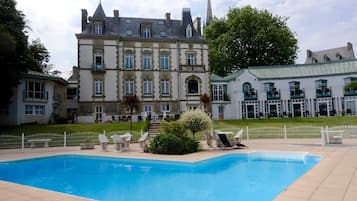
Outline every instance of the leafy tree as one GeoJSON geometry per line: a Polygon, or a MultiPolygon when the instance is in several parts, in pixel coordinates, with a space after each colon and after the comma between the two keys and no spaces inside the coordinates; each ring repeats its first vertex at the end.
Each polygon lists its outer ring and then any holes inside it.
{"type": "Polygon", "coordinates": [[[16,10],[16,2],[13,0],[0,0],[0,65],[1,63],[0,87],[1,93],[0,106],[7,106],[10,102],[12,95],[12,89],[18,85],[18,81],[22,78],[21,77],[22,72],[25,72],[28,67],[27,63],[25,62],[27,55],[27,37],[25,27],[26,29],[23,12],[16,10]]]}
{"type": "Polygon", "coordinates": [[[344,91],[353,91],[357,90],[357,81],[353,81],[349,83],[344,86],[344,91]]]}
{"type": "Polygon", "coordinates": [[[294,35],[288,27],[286,22],[288,18],[278,16],[274,16],[266,10],[258,10],[249,6],[241,8],[232,8],[228,13],[226,18],[219,19],[215,18],[205,29],[205,36],[210,42],[210,51],[209,55],[211,68],[214,73],[223,76],[233,71],[250,66],[272,65],[283,64],[293,64],[297,56],[297,40],[294,35]]]}
{"type": "Polygon", "coordinates": [[[45,46],[41,43],[40,39],[35,39],[37,40],[33,40],[31,44],[28,47],[28,53],[27,62],[30,67],[30,69],[41,72],[49,73],[52,68],[53,68],[52,64],[49,64],[50,55],[48,51],[45,46]]]}
{"type": "Polygon", "coordinates": [[[192,132],[193,137],[195,138],[196,131],[197,132],[202,131],[207,129],[211,126],[212,122],[212,121],[208,115],[206,113],[199,109],[195,109],[197,110],[192,110],[184,112],[181,116],[179,120],[179,121],[183,122],[183,123],[186,127],[188,129],[192,132]]]}
{"type": "Polygon", "coordinates": [[[130,117],[129,121],[130,121],[129,126],[129,130],[131,133],[132,127],[132,116],[134,109],[137,109],[138,107],[139,102],[140,102],[137,96],[126,96],[124,99],[124,104],[129,108],[130,112],[130,117]]]}

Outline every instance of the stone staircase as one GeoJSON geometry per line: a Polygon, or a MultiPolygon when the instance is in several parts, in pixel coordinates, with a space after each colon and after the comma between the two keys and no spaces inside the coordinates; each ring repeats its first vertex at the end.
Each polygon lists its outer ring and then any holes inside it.
{"type": "Polygon", "coordinates": [[[154,137],[158,135],[159,135],[160,123],[162,122],[158,121],[151,121],[148,132],[150,137],[154,137]]]}

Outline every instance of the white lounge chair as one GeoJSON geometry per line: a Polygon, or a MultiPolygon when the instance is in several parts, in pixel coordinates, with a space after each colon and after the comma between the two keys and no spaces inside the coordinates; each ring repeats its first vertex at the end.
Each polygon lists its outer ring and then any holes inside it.
{"type": "Polygon", "coordinates": [[[120,135],[119,135],[122,139],[124,144],[123,145],[123,149],[125,150],[129,150],[129,146],[132,138],[132,136],[128,131],[127,133],[120,135]]]}
{"type": "Polygon", "coordinates": [[[144,147],[145,143],[148,138],[149,134],[148,136],[148,132],[146,132],[142,134],[138,140],[139,144],[142,150],[143,148],[144,150],[144,147]]]}
{"type": "Polygon", "coordinates": [[[103,151],[108,151],[107,149],[109,141],[105,134],[99,134],[98,137],[98,139],[101,145],[103,151]]]}
{"type": "Polygon", "coordinates": [[[121,136],[117,134],[115,134],[111,136],[112,139],[115,146],[115,150],[119,152],[122,152],[123,150],[124,141],[123,140],[121,136]]]}

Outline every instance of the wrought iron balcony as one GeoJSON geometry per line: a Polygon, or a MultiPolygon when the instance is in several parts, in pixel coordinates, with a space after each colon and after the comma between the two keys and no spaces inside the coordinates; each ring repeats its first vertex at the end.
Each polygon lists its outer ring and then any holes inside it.
{"type": "Polygon", "coordinates": [[[257,91],[252,90],[248,92],[244,92],[244,100],[257,100],[258,98],[257,91]]]}
{"type": "Polygon", "coordinates": [[[290,91],[290,95],[291,99],[304,99],[305,97],[305,91],[304,89],[300,90],[302,89],[298,89],[290,91]]]}
{"type": "Polygon", "coordinates": [[[354,89],[350,90],[345,90],[344,92],[344,96],[357,96],[357,89],[353,90],[354,89]]]}
{"type": "Polygon", "coordinates": [[[329,88],[320,88],[316,89],[316,96],[317,98],[330,97],[332,96],[331,89],[329,88]]]}
{"type": "Polygon", "coordinates": [[[92,72],[101,72],[101,73],[105,72],[105,64],[92,64],[92,72]]]}
{"type": "Polygon", "coordinates": [[[277,90],[270,90],[272,91],[268,91],[267,94],[267,100],[277,100],[281,98],[280,93],[280,89],[279,91],[277,90]]]}

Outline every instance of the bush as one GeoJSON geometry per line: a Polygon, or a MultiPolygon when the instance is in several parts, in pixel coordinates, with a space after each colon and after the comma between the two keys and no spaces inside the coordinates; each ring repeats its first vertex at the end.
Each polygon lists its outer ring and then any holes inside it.
{"type": "Polygon", "coordinates": [[[188,129],[192,132],[193,137],[195,137],[195,133],[201,131],[208,129],[211,125],[212,124],[212,120],[210,118],[206,113],[199,109],[194,110],[188,111],[187,111],[182,114],[180,120],[185,126],[188,129]]]}
{"type": "Polygon", "coordinates": [[[173,134],[180,138],[188,136],[187,135],[187,129],[183,124],[182,122],[175,121],[169,122],[165,121],[161,123],[160,129],[160,133],[164,133],[169,134],[167,133],[173,134]]]}
{"type": "Polygon", "coordinates": [[[155,137],[150,144],[149,150],[151,153],[162,154],[184,154],[196,152],[198,151],[198,142],[191,138],[187,137],[183,137],[181,138],[171,133],[167,133],[169,134],[161,134],[155,137]]]}

